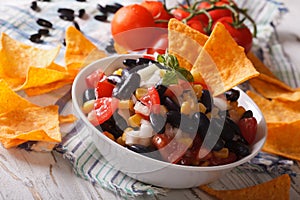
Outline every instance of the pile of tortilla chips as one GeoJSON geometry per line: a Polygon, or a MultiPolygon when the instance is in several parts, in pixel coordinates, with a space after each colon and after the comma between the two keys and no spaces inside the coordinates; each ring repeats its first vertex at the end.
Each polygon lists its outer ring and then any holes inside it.
{"type": "Polygon", "coordinates": [[[262,111],[266,120],[268,129],[268,134],[266,142],[263,148],[264,151],[282,156],[291,159],[300,160],[300,88],[296,89],[292,88],[281,81],[258,59],[251,53],[248,54],[249,59],[253,62],[256,69],[260,72],[259,76],[249,81],[251,85],[255,90],[255,92],[247,91],[248,95],[252,98],[262,111]]]}
{"type": "Polygon", "coordinates": [[[66,45],[65,60],[66,66],[60,66],[54,62],[60,50],[59,46],[52,49],[41,49],[28,45],[22,43],[11,38],[6,34],[2,32],[0,47],[0,136],[0,140],[5,148],[15,147],[28,141],[32,141],[45,142],[51,144],[55,144],[61,141],[60,124],[73,122],[77,119],[72,115],[63,116],[59,116],[57,105],[50,105],[43,107],[34,104],[18,95],[18,91],[23,90],[29,96],[44,94],[71,83],[80,69],[95,60],[106,56],[104,52],[97,49],[96,46],[86,39],[83,34],[71,25],[66,31],[66,45]]]}
{"type": "Polygon", "coordinates": [[[197,31],[175,19],[171,19],[168,26],[169,32],[168,31],[169,42],[168,49],[169,53],[177,56],[180,66],[190,70],[194,78],[195,82],[205,83],[211,90],[213,95],[215,96],[219,95],[232,88],[250,79],[259,75],[259,73],[254,67],[252,63],[247,57],[243,48],[238,45],[226,29],[223,24],[217,23],[209,37],[197,31]]]}
{"type": "Polygon", "coordinates": [[[199,188],[208,194],[218,199],[223,200],[231,200],[235,199],[242,200],[266,200],[264,199],[273,200],[279,199],[282,200],[289,200],[290,198],[290,186],[291,184],[289,175],[285,174],[278,177],[267,182],[250,187],[241,189],[233,190],[215,190],[205,185],[204,186],[200,186],[199,188]]]}

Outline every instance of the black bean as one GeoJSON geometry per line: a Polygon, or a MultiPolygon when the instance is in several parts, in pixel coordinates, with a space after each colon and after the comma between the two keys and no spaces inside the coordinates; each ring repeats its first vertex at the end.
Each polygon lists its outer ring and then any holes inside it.
{"type": "Polygon", "coordinates": [[[123,79],[121,83],[117,84],[113,91],[113,96],[117,97],[117,98],[125,100],[130,98],[133,93],[140,85],[141,78],[139,74],[135,73],[131,73],[126,79],[123,79]]]}
{"type": "Polygon", "coordinates": [[[67,8],[60,8],[56,11],[59,13],[65,15],[70,15],[70,16],[74,15],[75,11],[71,9],[67,8]]]}
{"type": "Polygon", "coordinates": [[[231,141],[234,137],[236,133],[237,135],[236,131],[236,127],[232,124],[234,123],[235,124],[233,121],[228,118],[225,119],[227,120],[225,120],[223,129],[221,133],[221,138],[226,141],[231,141]]]}
{"type": "Polygon", "coordinates": [[[180,106],[171,99],[170,97],[166,96],[165,96],[162,102],[162,104],[166,106],[166,107],[169,111],[174,110],[179,112],[180,110],[180,106]]]}
{"type": "Polygon", "coordinates": [[[79,18],[83,18],[86,12],[85,13],[85,9],[80,9],[78,12],[78,16],[79,18]]]}
{"type": "Polygon", "coordinates": [[[32,1],[34,2],[31,2],[31,4],[30,8],[35,11],[40,11],[40,8],[38,6],[36,1],[32,1]]]}
{"type": "Polygon", "coordinates": [[[108,12],[106,10],[105,7],[100,4],[97,4],[97,9],[101,12],[105,14],[106,13],[108,12]]]}
{"type": "Polygon", "coordinates": [[[180,126],[179,128],[183,131],[190,134],[196,134],[197,132],[198,127],[198,123],[194,122],[196,121],[194,120],[188,116],[183,114],[181,114],[181,119],[180,126]]]}
{"type": "Polygon", "coordinates": [[[100,131],[102,132],[106,131],[112,134],[116,140],[119,137],[123,134],[123,130],[118,126],[117,126],[115,121],[113,117],[111,117],[111,118],[107,120],[101,124],[95,127],[100,131]]]}
{"type": "Polygon", "coordinates": [[[94,20],[95,19],[99,21],[102,21],[103,22],[107,20],[107,16],[105,15],[98,15],[94,16],[94,20]]]}
{"type": "Polygon", "coordinates": [[[208,118],[205,114],[200,112],[195,112],[197,113],[194,113],[192,118],[193,118],[198,126],[197,133],[201,136],[202,140],[204,138],[206,134],[210,124],[210,120],[208,118]]]}
{"type": "Polygon", "coordinates": [[[132,68],[136,66],[137,66],[136,61],[136,59],[125,59],[124,58],[123,63],[126,67],[132,68]]]}
{"type": "Polygon", "coordinates": [[[202,90],[202,94],[200,100],[200,101],[206,108],[206,113],[210,112],[212,110],[213,100],[211,96],[209,91],[205,89],[202,90]]]}
{"type": "Polygon", "coordinates": [[[47,29],[39,29],[38,32],[40,35],[48,36],[49,34],[49,30],[47,29]]]}
{"type": "Polygon", "coordinates": [[[253,112],[251,110],[247,110],[242,116],[241,118],[248,118],[253,117],[253,112]]]}
{"type": "Polygon", "coordinates": [[[90,89],[86,89],[83,94],[83,103],[87,101],[93,100],[96,99],[95,93],[95,89],[93,88],[88,88],[90,89]]]}
{"type": "Polygon", "coordinates": [[[118,112],[114,112],[113,117],[114,120],[117,127],[122,130],[124,131],[128,126],[127,122],[126,121],[118,112]]]}
{"type": "Polygon", "coordinates": [[[75,15],[60,14],[62,15],[59,15],[60,18],[66,21],[73,21],[75,17],[73,16],[75,15]]]}
{"type": "Polygon", "coordinates": [[[161,102],[167,89],[167,87],[166,86],[161,84],[157,84],[155,87],[159,95],[161,102]]]}
{"type": "Polygon", "coordinates": [[[65,37],[62,42],[63,46],[66,46],[66,42],[65,37]]]}
{"type": "Polygon", "coordinates": [[[41,43],[44,41],[41,39],[41,35],[38,33],[34,34],[32,34],[29,38],[29,40],[35,43],[41,43]]]}
{"type": "Polygon", "coordinates": [[[225,145],[224,141],[220,138],[219,138],[214,146],[212,150],[215,151],[219,151],[223,148],[224,148],[225,145]]]}
{"type": "Polygon", "coordinates": [[[117,5],[106,5],[105,8],[106,11],[110,13],[116,13],[121,7],[117,5]]]}
{"type": "Polygon", "coordinates": [[[80,31],[80,27],[78,23],[75,21],[73,21],[73,23],[76,29],[80,31]]]}
{"type": "Polygon", "coordinates": [[[151,59],[145,58],[139,58],[137,59],[136,60],[136,64],[139,65],[148,64],[148,65],[153,63],[157,63],[157,62],[151,59]]]}
{"type": "Polygon", "coordinates": [[[229,141],[227,142],[226,142],[225,146],[231,151],[235,153],[236,155],[240,157],[244,157],[250,154],[250,150],[248,146],[243,143],[239,141],[229,141]]]}
{"type": "Polygon", "coordinates": [[[122,77],[120,75],[112,74],[113,75],[109,75],[107,78],[107,80],[111,83],[115,85],[122,82],[122,77]]]}
{"type": "Polygon", "coordinates": [[[50,21],[43,19],[39,18],[38,20],[37,18],[37,22],[36,20],[37,24],[39,24],[41,26],[49,28],[52,28],[53,26],[53,25],[50,21]]]}
{"type": "Polygon", "coordinates": [[[240,92],[239,91],[234,89],[231,89],[227,91],[226,90],[225,95],[227,100],[232,101],[237,101],[240,95],[240,92]]]}
{"type": "Polygon", "coordinates": [[[161,134],[159,133],[164,133],[165,131],[166,117],[165,117],[160,114],[151,113],[150,116],[149,116],[152,127],[155,132],[161,134]]]}
{"type": "Polygon", "coordinates": [[[166,113],[167,119],[167,123],[168,123],[172,126],[176,128],[179,128],[180,127],[181,119],[181,113],[179,111],[171,110],[166,113]]]}

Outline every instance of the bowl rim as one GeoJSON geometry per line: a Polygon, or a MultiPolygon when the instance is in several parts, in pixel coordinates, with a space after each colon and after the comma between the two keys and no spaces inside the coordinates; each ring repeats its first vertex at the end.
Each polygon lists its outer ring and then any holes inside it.
{"type": "MultiPolygon", "coordinates": [[[[165,161],[162,161],[142,155],[126,148],[119,144],[113,141],[103,134],[98,134],[100,131],[94,126],[89,122],[86,116],[82,111],[78,101],[76,97],[76,89],[79,82],[84,81],[85,77],[83,77],[86,73],[97,65],[102,62],[115,59],[122,58],[135,58],[143,56],[152,56],[154,55],[140,54],[124,54],[120,55],[114,55],[107,57],[99,59],[89,64],[79,71],[74,80],[72,86],[71,90],[72,102],[73,109],[75,108],[76,112],[84,123],[95,132],[97,132],[97,134],[99,137],[122,151],[128,151],[126,152],[134,155],[132,156],[137,156],[143,159],[146,159],[161,165],[165,167],[169,167],[180,170],[204,172],[205,171],[217,171],[229,169],[236,167],[248,161],[257,155],[262,148],[266,140],[267,136],[267,127],[265,119],[261,111],[254,101],[242,90],[237,86],[233,88],[237,89],[249,98],[247,99],[256,110],[257,110],[261,117],[260,126],[262,126],[263,136],[260,140],[256,141],[256,145],[260,145],[254,149],[252,149],[251,154],[241,159],[229,164],[213,166],[191,166],[175,164],[169,163],[165,161]]],[[[95,69],[90,72],[96,71],[95,69]]]]}

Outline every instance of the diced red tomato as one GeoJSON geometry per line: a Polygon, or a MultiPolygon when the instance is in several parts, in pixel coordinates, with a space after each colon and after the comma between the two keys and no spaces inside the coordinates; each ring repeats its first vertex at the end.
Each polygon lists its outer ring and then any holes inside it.
{"type": "Polygon", "coordinates": [[[112,96],[112,92],[115,86],[111,83],[108,81],[106,76],[103,76],[101,80],[98,81],[97,86],[95,89],[95,94],[96,98],[106,97],[110,97],[112,96]]]}
{"type": "Polygon", "coordinates": [[[145,105],[149,107],[152,112],[158,114],[160,111],[160,100],[159,95],[156,89],[154,88],[156,87],[151,87],[149,88],[148,89],[148,94],[141,98],[140,101],[145,105]]]}
{"type": "Polygon", "coordinates": [[[93,72],[93,73],[88,76],[87,76],[85,80],[88,88],[93,88],[97,87],[97,84],[100,79],[103,79],[101,78],[105,75],[103,71],[102,73],[102,69],[101,71],[100,69],[93,72]]]}
{"type": "Polygon", "coordinates": [[[256,136],[257,128],[257,121],[255,117],[251,117],[249,118],[243,118],[239,120],[238,125],[241,131],[242,136],[243,136],[248,143],[248,144],[252,144],[254,141],[256,136]]]}
{"type": "Polygon", "coordinates": [[[99,125],[101,124],[110,118],[116,110],[117,109],[119,100],[115,98],[109,97],[103,97],[96,100],[94,104],[94,108],[96,115],[96,116],[98,123],[97,125],[99,125]]]}

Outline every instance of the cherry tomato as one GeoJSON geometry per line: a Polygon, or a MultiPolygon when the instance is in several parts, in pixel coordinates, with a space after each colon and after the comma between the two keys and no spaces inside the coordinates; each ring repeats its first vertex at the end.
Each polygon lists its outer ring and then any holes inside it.
{"type": "MultiPolygon", "coordinates": [[[[232,14],[232,12],[228,9],[216,9],[214,10],[208,11],[213,21],[214,22],[223,17],[227,17],[226,16],[230,17],[232,14]]],[[[200,9],[206,9],[211,7],[211,4],[208,2],[204,1],[200,3],[198,7],[200,9]]],[[[215,3],[216,6],[222,6],[230,3],[229,2],[228,0],[222,0],[215,3]]],[[[202,19],[204,20],[204,22],[208,23],[208,18],[205,14],[202,19]]]]}
{"type": "Polygon", "coordinates": [[[246,53],[251,49],[252,45],[252,34],[248,27],[247,26],[243,24],[241,27],[237,28],[234,27],[232,17],[224,17],[217,20],[216,24],[217,22],[221,22],[229,32],[234,39],[237,43],[239,45],[243,47],[246,53]]]}
{"type": "Polygon", "coordinates": [[[104,77],[104,72],[101,71],[101,70],[97,70],[95,71],[91,74],[88,76],[87,76],[85,80],[88,88],[94,88],[96,87],[99,80],[102,79],[103,75],[104,77]]]}
{"type": "Polygon", "coordinates": [[[243,118],[239,120],[238,125],[241,131],[242,136],[243,136],[248,143],[248,144],[252,144],[254,141],[256,136],[257,128],[257,122],[256,118],[252,117],[248,118],[243,118]]]}
{"type": "Polygon", "coordinates": [[[163,34],[154,42],[155,43],[151,46],[152,47],[147,49],[147,54],[154,54],[156,52],[160,54],[164,54],[166,50],[168,47],[168,34],[166,33],[167,34],[163,34]]]}
{"type": "Polygon", "coordinates": [[[108,81],[106,76],[103,76],[101,80],[98,81],[97,86],[95,89],[95,95],[97,99],[99,98],[106,97],[110,97],[112,96],[112,92],[115,86],[108,81]]]}
{"type": "Polygon", "coordinates": [[[96,126],[103,123],[104,122],[110,118],[116,110],[118,105],[118,99],[110,97],[103,97],[96,100],[94,104],[94,110],[96,114],[96,119],[97,117],[98,124],[93,124],[96,126]]]}
{"type": "Polygon", "coordinates": [[[155,27],[155,23],[151,13],[144,7],[138,4],[131,4],[133,5],[124,6],[118,10],[115,14],[111,22],[111,30],[113,38],[118,44],[128,50],[138,50],[145,49],[152,44],[154,38],[151,33],[151,27],[155,27]]]}
{"type": "Polygon", "coordinates": [[[156,23],[156,26],[159,27],[166,28],[168,27],[168,23],[167,21],[172,18],[172,15],[168,13],[164,6],[162,2],[158,1],[153,1],[145,0],[140,4],[143,6],[151,13],[155,21],[160,20],[164,20],[167,22],[156,23]]]}
{"type": "Polygon", "coordinates": [[[172,138],[167,136],[166,134],[157,134],[153,136],[152,141],[153,145],[158,149],[162,157],[167,161],[171,163],[178,163],[181,159],[189,147],[189,145],[179,142],[172,138]]]}
{"type": "Polygon", "coordinates": [[[188,25],[192,28],[204,34],[206,34],[205,29],[203,28],[205,28],[203,24],[200,20],[196,19],[192,19],[188,21],[187,24],[188,25]]]}

